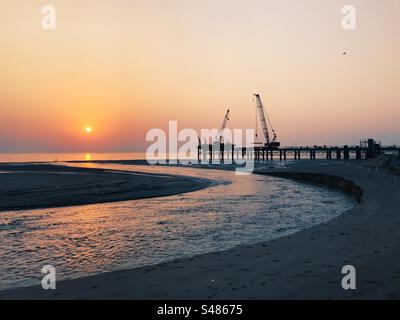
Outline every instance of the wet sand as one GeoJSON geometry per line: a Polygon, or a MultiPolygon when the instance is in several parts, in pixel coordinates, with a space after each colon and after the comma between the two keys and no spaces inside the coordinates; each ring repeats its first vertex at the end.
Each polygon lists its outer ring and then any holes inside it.
{"type": "Polygon", "coordinates": [[[56,291],[45,291],[38,287],[23,288],[0,292],[0,299],[218,299],[400,299],[400,232],[400,196],[400,178],[364,161],[339,162],[335,161],[302,161],[293,166],[280,169],[264,169],[261,173],[321,183],[350,192],[356,197],[359,203],[351,210],[326,224],[316,226],[298,233],[264,243],[247,246],[241,246],[224,252],[204,254],[200,256],[132,270],[112,272],[80,279],[58,282],[56,291]],[[342,275],[341,270],[343,266],[349,264],[355,266],[357,273],[357,291],[344,291],[341,286],[342,275]]]}
{"type": "Polygon", "coordinates": [[[0,211],[15,210],[20,210],[100,203],[165,196],[198,190],[209,186],[209,181],[180,176],[147,174],[131,172],[114,172],[107,170],[79,168],[58,165],[36,164],[0,164],[0,211]]]}

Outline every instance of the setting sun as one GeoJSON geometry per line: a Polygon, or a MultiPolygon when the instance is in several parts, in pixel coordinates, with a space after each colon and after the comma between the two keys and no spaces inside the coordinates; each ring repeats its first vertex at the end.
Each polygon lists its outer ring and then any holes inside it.
{"type": "Polygon", "coordinates": [[[92,128],[90,127],[86,127],[85,130],[86,133],[91,133],[92,132],[92,128]]]}

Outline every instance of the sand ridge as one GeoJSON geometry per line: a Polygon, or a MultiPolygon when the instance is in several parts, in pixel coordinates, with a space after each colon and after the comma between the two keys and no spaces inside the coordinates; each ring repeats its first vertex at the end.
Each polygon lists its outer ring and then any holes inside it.
{"type": "Polygon", "coordinates": [[[82,168],[59,165],[41,164],[0,164],[0,211],[23,210],[100,203],[139,199],[154,197],[166,196],[198,190],[210,186],[210,180],[180,176],[117,171],[89,168],[82,168]]]}

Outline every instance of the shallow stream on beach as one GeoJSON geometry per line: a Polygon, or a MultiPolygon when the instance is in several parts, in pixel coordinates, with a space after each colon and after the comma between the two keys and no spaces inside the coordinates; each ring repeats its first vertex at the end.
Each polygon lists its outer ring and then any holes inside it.
{"type": "Polygon", "coordinates": [[[325,223],[354,206],[354,201],[342,193],[323,188],[282,179],[258,175],[240,176],[230,171],[184,168],[117,165],[108,164],[90,164],[94,167],[133,171],[184,175],[214,180],[216,185],[209,188],[189,193],[160,198],[50,209],[0,212],[0,289],[40,284],[42,266],[49,264],[55,266],[57,271],[57,280],[77,278],[109,271],[139,267],[209,252],[224,250],[240,245],[260,242],[287,235],[320,223],[325,223]]]}

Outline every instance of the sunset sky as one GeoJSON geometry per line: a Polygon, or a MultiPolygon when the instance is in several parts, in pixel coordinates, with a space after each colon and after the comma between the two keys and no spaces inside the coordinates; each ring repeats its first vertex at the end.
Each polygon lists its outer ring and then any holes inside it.
{"type": "Polygon", "coordinates": [[[0,152],[83,152],[144,151],[146,146],[145,135],[150,128],[166,128],[169,120],[177,120],[181,128],[208,128],[219,127],[227,108],[231,109],[230,128],[254,128],[255,108],[251,93],[260,93],[283,145],[356,144],[362,138],[373,137],[387,144],[400,144],[400,1],[396,0],[180,0],[56,0],[46,1],[0,0],[0,152]],[[348,3],[357,8],[357,30],[346,31],[341,28],[341,7],[348,3]],[[51,4],[57,9],[57,29],[52,31],[41,29],[41,6],[51,4]],[[89,126],[93,132],[86,132],[89,126]]]}

